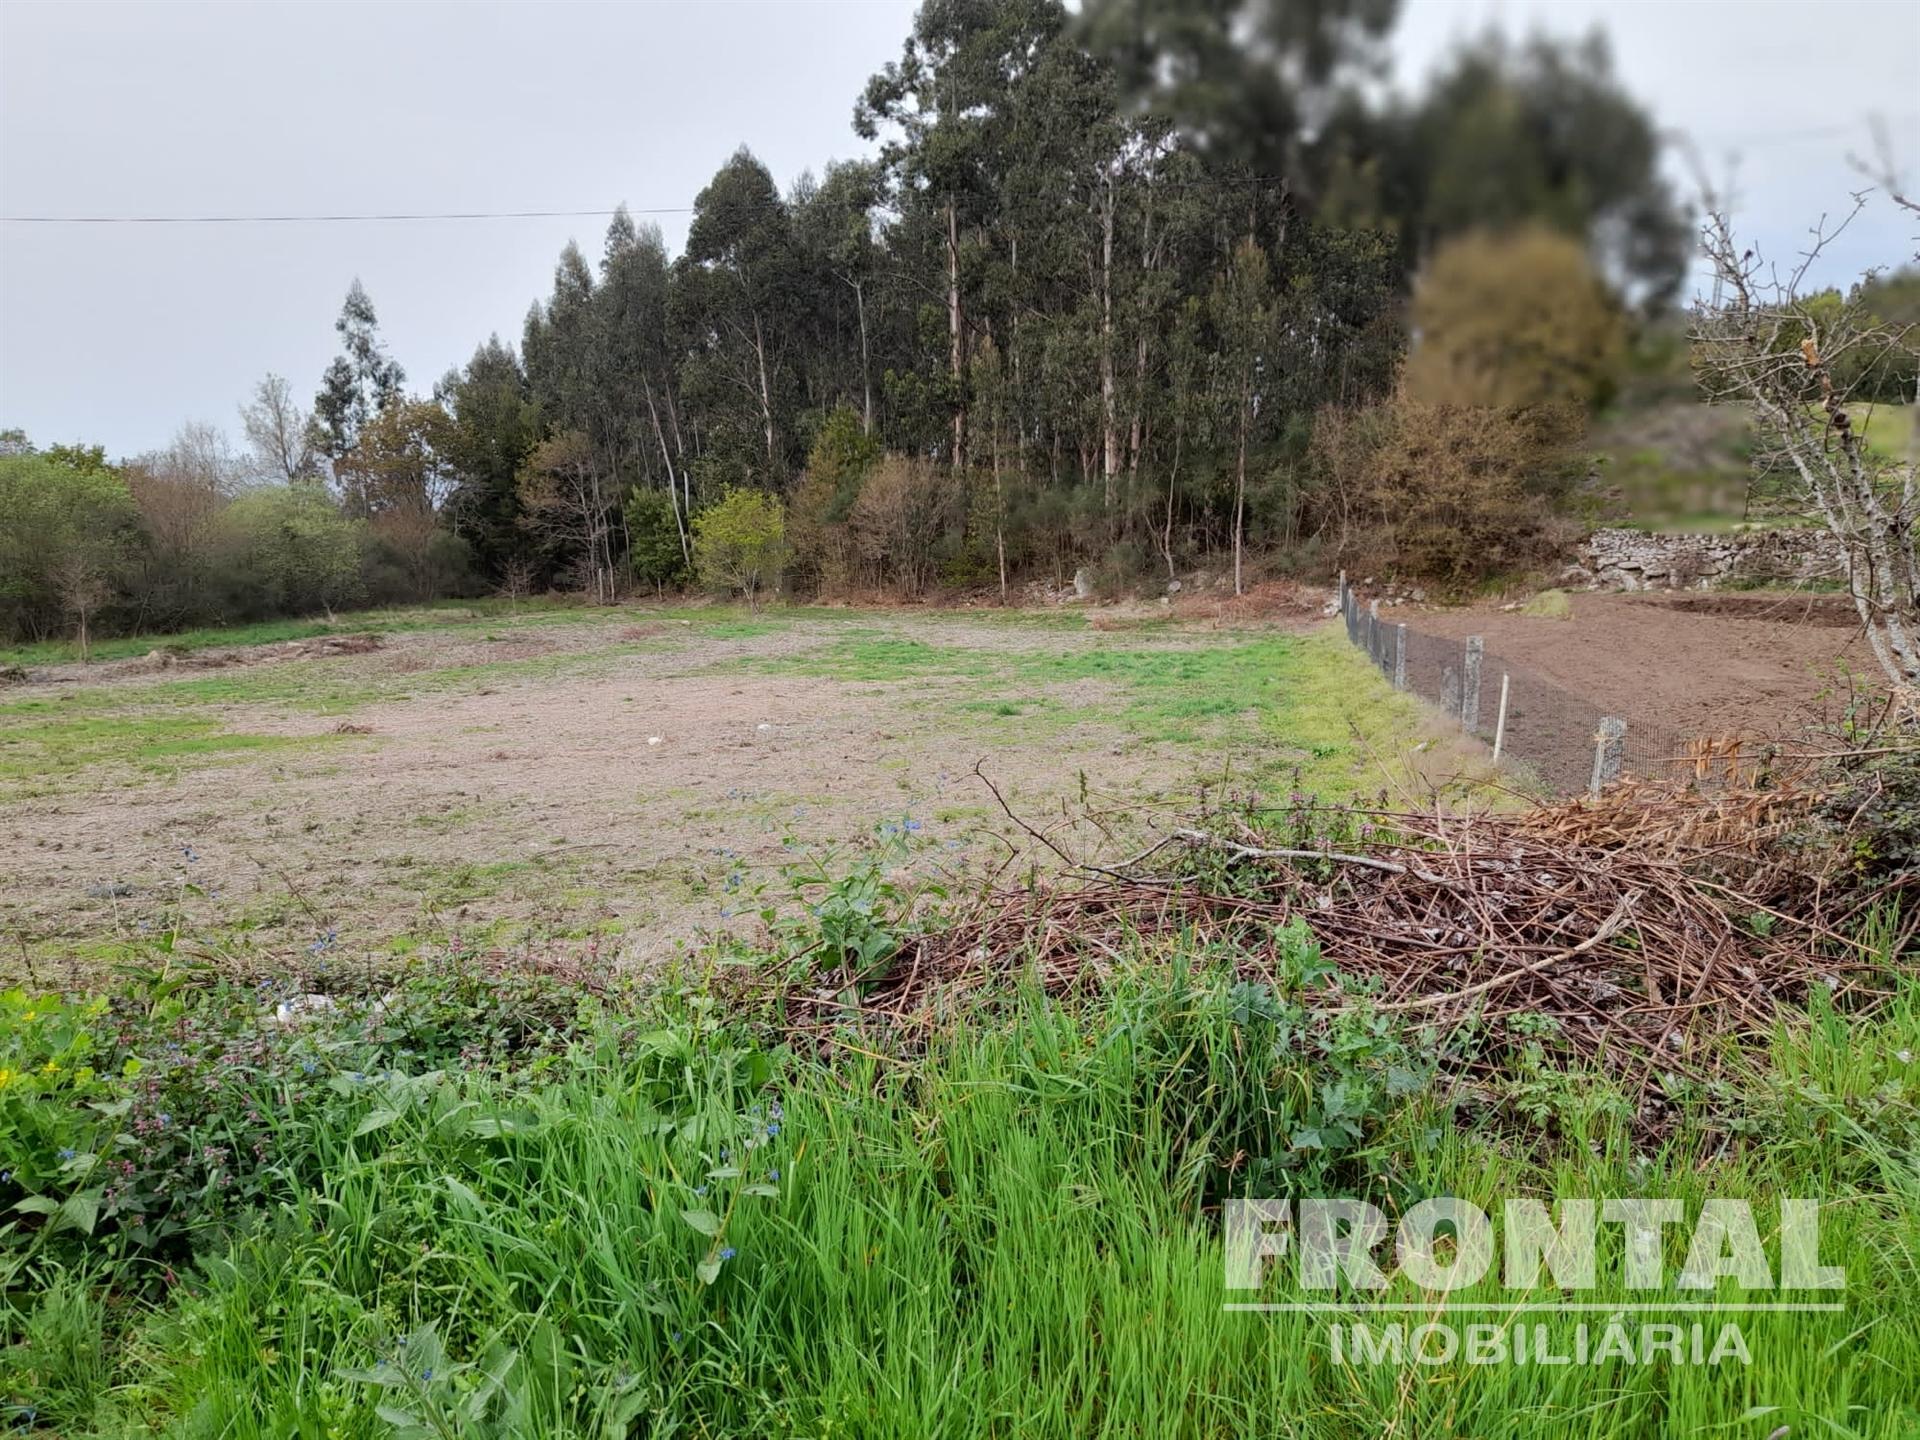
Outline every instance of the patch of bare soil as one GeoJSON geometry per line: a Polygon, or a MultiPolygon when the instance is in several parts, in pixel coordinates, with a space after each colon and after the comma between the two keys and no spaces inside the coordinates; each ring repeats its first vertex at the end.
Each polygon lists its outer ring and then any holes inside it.
{"type": "MultiPolygon", "coordinates": [[[[1172,746],[1144,743],[1096,717],[1041,731],[972,721],[958,707],[982,693],[977,678],[853,682],[781,675],[724,663],[786,654],[834,638],[830,626],[596,657],[590,673],[531,674],[525,667],[355,709],[350,720],[252,704],[217,707],[226,730],[313,738],[313,746],[266,749],[166,777],[81,774],[70,791],[13,805],[0,822],[0,927],[11,972],[27,949],[48,957],[135,935],[184,910],[191,930],[250,934],[258,965],[322,950],[366,954],[409,932],[458,932],[506,922],[518,933],[564,937],[611,931],[624,960],[647,965],[672,952],[698,926],[753,926],[755,889],[802,855],[912,820],[920,869],[976,875],[1028,847],[970,771],[979,760],[1023,813],[1045,815],[1074,854],[1114,854],[1134,837],[1083,817],[1080,775],[1093,799],[1146,796],[1187,783],[1192,758],[1172,746]]],[[[614,630],[572,626],[490,644],[461,635],[402,635],[388,652],[353,660],[377,670],[446,668],[606,645],[614,630]]],[[[1012,649],[1088,645],[1089,636],[929,616],[911,631],[925,642],[1012,649]]],[[[1084,682],[1023,688],[1073,708],[1099,702],[1084,682]]]]}
{"type": "Polygon", "coordinates": [[[1476,634],[1485,637],[1490,672],[1497,660],[1518,667],[1604,714],[1684,733],[1774,735],[1797,732],[1821,709],[1821,695],[1843,670],[1879,675],[1865,640],[1835,617],[1836,597],[1733,595],[1689,597],[1576,593],[1571,621],[1534,617],[1489,607],[1429,612],[1403,608],[1386,612],[1416,631],[1457,640],[1476,634]]]}

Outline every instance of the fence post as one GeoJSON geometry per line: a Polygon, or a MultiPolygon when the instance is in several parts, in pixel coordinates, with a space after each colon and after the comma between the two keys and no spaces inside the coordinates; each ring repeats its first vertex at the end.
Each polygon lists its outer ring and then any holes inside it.
{"type": "Polygon", "coordinates": [[[1369,656],[1378,669],[1381,665],[1380,624],[1379,613],[1380,603],[1377,597],[1369,601],[1368,618],[1368,640],[1367,647],[1369,656]]]}
{"type": "Polygon", "coordinates": [[[1477,731],[1479,722],[1481,679],[1484,645],[1484,637],[1472,636],[1466,642],[1462,688],[1461,721],[1463,731],[1471,735],[1477,731]]]}
{"type": "Polygon", "coordinates": [[[1606,783],[1618,778],[1622,767],[1627,726],[1625,720],[1619,717],[1607,716],[1600,720],[1594,739],[1595,745],[1594,759],[1589,789],[1591,795],[1597,797],[1606,783]]]}
{"type": "Polygon", "coordinates": [[[1493,763],[1498,764],[1503,748],[1508,705],[1510,674],[1502,672],[1500,694],[1492,754],[1493,763]]]}
{"type": "Polygon", "coordinates": [[[1408,626],[1402,621],[1395,626],[1395,641],[1393,679],[1394,688],[1399,691],[1404,691],[1407,687],[1407,646],[1408,626]]]}

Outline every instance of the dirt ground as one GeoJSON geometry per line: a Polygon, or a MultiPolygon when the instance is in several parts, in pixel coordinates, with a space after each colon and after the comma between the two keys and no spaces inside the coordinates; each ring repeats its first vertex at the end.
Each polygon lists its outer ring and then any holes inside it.
{"type": "Polygon", "coordinates": [[[1542,619],[1492,608],[1423,613],[1410,608],[1400,615],[1413,628],[1453,639],[1482,634],[1489,652],[1610,712],[1683,731],[1778,734],[1799,729],[1822,707],[1818,698],[1845,670],[1878,673],[1849,604],[1839,597],[1726,594],[1693,596],[1573,593],[1571,620],[1542,619]]]}
{"type": "MultiPolygon", "coordinates": [[[[114,961],[159,934],[260,968],[319,966],[428,943],[605,948],[621,961],[652,964],[704,930],[752,932],[761,905],[790,891],[782,871],[812,855],[844,855],[883,829],[902,843],[902,874],[959,883],[1049,857],[1004,816],[972,768],[982,764],[1017,809],[1085,859],[1130,853],[1153,806],[1189,806],[1200,781],[1284,767],[1286,740],[1244,707],[1272,704],[1218,647],[1319,625],[1319,595],[1284,586],[1232,605],[1202,598],[1101,608],[1075,619],[946,611],[677,618],[664,612],[468,623],[388,633],[369,646],[343,638],[41,671],[0,695],[0,975],[114,961]],[[1081,663],[1102,653],[1131,661],[1202,652],[1221,662],[1198,688],[1081,663]]],[[[1873,667],[1842,600],[1579,594],[1569,621],[1498,610],[1387,609],[1416,635],[1413,688],[1431,696],[1467,634],[1487,638],[1488,712],[1495,675],[1512,675],[1508,752],[1560,789],[1584,784],[1599,715],[1624,715],[1641,756],[1693,734],[1778,733],[1804,725],[1840,666],[1873,667]]]]}
{"type": "Polygon", "coordinates": [[[1627,721],[1625,765],[1632,774],[1696,776],[1701,756],[1734,744],[1751,754],[1753,739],[1803,736],[1809,727],[1838,718],[1852,694],[1849,673],[1873,683],[1879,672],[1844,597],[1775,594],[1633,595],[1582,592],[1571,594],[1572,618],[1536,617],[1490,605],[1448,611],[1397,605],[1382,615],[1409,625],[1410,687],[1429,696],[1442,693],[1446,667],[1460,667],[1464,639],[1477,634],[1485,639],[1481,721],[1491,732],[1501,677],[1510,685],[1505,751],[1552,789],[1571,792],[1588,784],[1600,720],[1611,715],[1627,721]]]}
{"type": "MultiPolygon", "coordinates": [[[[1032,849],[972,771],[978,761],[1017,807],[1089,859],[1132,839],[1099,819],[1101,810],[1191,792],[1199,759],[1191,747],[1136,735],[1110,714],[1113,685],[1096,678],[1033,681],[1033,659],[1116,643],[1098,631],[993,623],[951,613],[858,620],[868,644],[966,647],[972,672],[875,679],[810,674],[790,663],[850,631],[842,621],[754,622],[708,630],[663,620],[389,635],[376,652],[212,657],[162,668],[133,662],[78,673],[45,672],[5,696],[139,721],[181,705],[261,747],[175,768],[93,764],[0,803],[0,970],[115,959],[121,945],[175,930],[254,966],[314,966],[440,937],[453,944],[615,947],[621,960],[646,965],[679,949],[698,928],[751,928],[761,887],[784,893],[783,866],[860,841],[882,827],[912,842],[911,872],[922,880],[982,873],[1032,849]],[[1025,662],[1021,684],[982,680],[995,655],[1025,662]],[[1001,701],[1033,706],[1031,718],[996,718],[1001,701]]],[[[1205,634],[1126,635],[1127,647],[1207,645],[1205,634]]]]}

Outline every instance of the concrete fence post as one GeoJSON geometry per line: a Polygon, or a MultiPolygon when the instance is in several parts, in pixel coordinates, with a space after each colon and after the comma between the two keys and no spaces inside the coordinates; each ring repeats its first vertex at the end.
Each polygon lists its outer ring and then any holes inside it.
{"type": "Polygon", "coordinates": [[[1605,784],[1617,779],[1622,769],[1627,728],[1625,719],[1609,716],[1601,719],[1594,737],[1595,746],[1589,793],[1597,798],[1605,784]]]}
{"type": "Polygon", "coordinates": [[[1464,659],[1461,712],[1462,730],[1469,734],[1477,733],[1479,722],[1481,679],[1484,651],[1484,639],[1478,635],[1467,638],[1464,659]]]}
{"type": "Polygon", "coordinates": [[[1407,652],[1408,626],[1402,622],[1395,626],[1395,636],[1393,678],[1394,689],[1404,691],[1407,687],[1407,652]]]}
{"type": "Polygon", "coordinates": [[[1368,618],[1368,654],[1378,668],[1381,663],[1380,626],[1379,610],[1381,605],[1377,597],[1369,601],[1368,618]]]}
{"type": "Polygon", "coordinates": [[[1508,708],[1510,674],[1502,672],[1500,694],[1492,753],[1492,759],[1497,765],[1503,752],[1508,708]]]}

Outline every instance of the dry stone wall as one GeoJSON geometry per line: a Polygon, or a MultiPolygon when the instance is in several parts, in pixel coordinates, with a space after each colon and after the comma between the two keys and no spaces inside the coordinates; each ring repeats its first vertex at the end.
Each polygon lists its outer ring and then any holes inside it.
{"type": "Polygon", "coordinates": [[[1633,590],[1662,589],[1708,589],[1735,583],[1796,583],[1845,578],[1844,556],[1835,538],[1825,529],[1811,528],[1712,534],[1658,534],[1625,529],[1604,529],[1593,532],[1581,547],[1580,562],[1589,583],[1602,588],[1633,590]]]}

